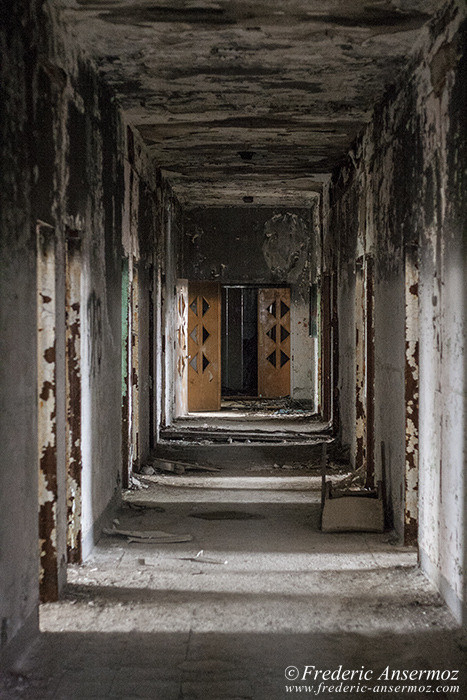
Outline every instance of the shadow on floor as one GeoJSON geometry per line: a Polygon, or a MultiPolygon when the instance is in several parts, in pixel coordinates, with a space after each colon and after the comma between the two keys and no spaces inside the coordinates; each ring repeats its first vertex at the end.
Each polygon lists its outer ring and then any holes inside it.
{"type": "Polygon", "coordinates": [[[59,698],[65,700],[73,698],[152,698],[158,700],[245,698],[256,700],[273,700],[294,696],[286,687],[301,686],[304,697],[341,698],[367,697],[400,698],[418,697],[459,698],[464,694],[452,688],[465,688],[465,668],[461,672],[466,649],[457,633],[429,631],[412,634],[361,634],[355,633],[309,634],[203,633],[197,632],[145,634],[136,632],[109,633],[43,633],[15,671],[21,675],[3,678],[2,700],[17,698],[59,698]],[[452,671],[439,680],[428,680],[425,674],[411,681],[391,680],[392,673],[411,669],[452,671]],[[325,685],[348,687],[347,692],[334,692],[319,686],[325,670],[333,671],[334,678],[324,681],[325,685]],[[342,679],[343,671],[354,672],[354,680],[342,679]],[[418,688],[420,692],[402,691],[404,685],[418,688]]]}

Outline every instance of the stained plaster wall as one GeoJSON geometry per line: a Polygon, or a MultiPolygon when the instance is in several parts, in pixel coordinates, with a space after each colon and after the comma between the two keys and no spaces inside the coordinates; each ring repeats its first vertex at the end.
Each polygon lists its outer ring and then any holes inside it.
{"type": "MultiPolygon", "coordinates": [[[[59,588],[66,576],[65,358],[65,243],[67,232],[73,231],[81,241],[81,387],[82,512],[81,531],[84,557],[90,551],[107,507],[119,497],[122,468],[122,261],[131,253],[137,266],[141,266],[139,294],[146,315],[157,228],[156,217],[147,216],[149,203],[156,209],[156,171],[139,144],[130,157],[126,132],[114,97],[100,81],[95,70],[63,28],[53,8],[41,1],[13,3],[3,15],[0,29],[1,95],[0,245],[1,249],[1,367],[0,372],[2,464],[0,471],[0,602],[1,646],[3,651],[21,628],[37,629],[38,593],[38,499],[36,309],[36,223],[39,219],[54,228],[56,267],[56,412],[57,496],[55,530],[59,588]]],[[[145,455],[149,444],[147,315],[141,325],[141,368],[145,378],[141,391],[143,405],[138,420],[141,427],[140,454],[145,455]]]]}
{"type": "Polygon", "coordinates": [[[318,205],[307,208],[244,207],[200,208],[187,211],[184,216],[183,259],[180,276],[193,280],[216,280],[223,284],[290,284],[292,309],[291,322],[291,350],[292,354],[291,385],[292,397],[297,400],[312,401],[316,408],[315,355],[317,340],[309,336],[310,309],[309,304],[310,284],[317,277],[319,254],[319,236],[318,205]]]}
{"type": "Polygon", "coordinates": [[[422,568],[438,586],[457,617],[465,619],[466,582],[463,574],[466,524],[465,511],[465,341],[466,258],[465,217],[466,169],[466,106],[465,5],[453,2],[428,26],[416,48],[413,63],[402,84],[389,92],[384,102],[376,108],[371,123],[353,149],[345,165],[334,174],[330,189],[330,211],[326,223],[328,251],[335,251],[335,263],[339,279],[339,384],[342,441],[353,443],[355,455],[355,258],[369,253],[375,260],[375,447],[377,479],[382,471],[382,449],[385,453],[389,513],[399,534],[403,533],[405,447],[404,364],[405,342],[404,252],[413,245],[418,252],[419,268],[419,547],[422,568]]]}
{"type": "Polygon", "coordinates": [[[161,237],[161,251],[157,276],[160,281],[160,291],[156,311],[156,323],[160,329],[155,333],[159,340],[158,357],[160,357],[160,369],[161,383],[157,399],[157,440],[160,428],[170,426],[175,416],[175,356],[177,323],[176,300],[176,286],[180,268],[183,221],[181,207],[168,182],[163,182],[159,194],[160,207],[159,214],[161,237]]]}
{"type": "Polygon", "coordinates": [[[0,346],[2,357],[0,373],[2,463],[0,471],[0,509],[2,526],[0,530],[0,604],[1,644],[3,648],[25,621],[36,617],[38,587],[37,482],[36,411],[36,332],[35,328],[36,300],[35,232],[31,224],[31,193],[33,185],[29,151],[30,145],[23,136],[26,129],[30,99],[27,88],[27,68],[24,59],[26,37],[17,27],[18,18],[11,14],[0,28],[1,84],[1,170],[0,242],[1,328],[0,346]],[[7,64],[4,56],[7,47],[10,58],[7,64]],[[9,103],[4,100],[5,95],[15,99],[9,103]]]}
{"type": "Polygon", "coordinates": [[[130,336],[123,359],[122,391],[129,410],[128,440],[125,449],[124,462],[128,469],[139,469],[157,439],[162,421],[164,399],[163,308],[166,263],[165,216],[164,211],[167,200],[175,204],[176,199],[145,147],[138,131],[127,125],[124,170],[124,181],[125,201],[122,226],[123,254],[128,275],[122,297],[129,299],[129,321],[123,324],[123,336],[130,336]]]}

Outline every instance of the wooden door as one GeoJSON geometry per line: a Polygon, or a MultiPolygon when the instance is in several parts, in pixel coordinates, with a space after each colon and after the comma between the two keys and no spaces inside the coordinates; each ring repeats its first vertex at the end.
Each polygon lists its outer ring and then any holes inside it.
{"type": "Polygon", "coordinates": [[[176,292],[176,309],[177,319],[176,323],[175,344],[175,416],[178,417],[185,415],[188,409],[188,396],[187,367],[188,345],[187,337],[188,333],[188,281],[181,279],[177,281],[176,292]]]}
{"type": "Polygon", "coordinates": [[[258,391],[259,395],[265,398],[276,398],[290,395],[290,289],[286,288],[263,288],[258,291],[258,391]]]}
{"type": "Polygon", "coordinates": [[[221,296],[219,282],[189,282],[188,289],[189,295],[188,316],[188,411],[220,410],[221,398],[220,328],[221,316],[221,296]]]}

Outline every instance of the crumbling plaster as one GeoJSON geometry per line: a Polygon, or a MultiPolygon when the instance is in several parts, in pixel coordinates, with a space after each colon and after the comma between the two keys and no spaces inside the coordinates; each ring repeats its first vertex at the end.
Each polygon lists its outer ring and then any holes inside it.
{"type": "Polygon", "coordinates": [[[375,418],[376,473],[381,476],[384,459],[389,516],[399,533],[403,534],[405,449],[404,389],[405,385],[405,309],[404,270],[406,249],[414,246],[418,250],[419,398],[419,544],[422,567],[441,589],[458,619],[465,615],[464,543],[465,539],[465,448],[463,440],[465,409],[465,200],[465,82],[465,5],[454,2],[422,34],[413,61],[400,86],[390,91],[375,110],[371,123],[350,152],[347,164],[335,171],[330,188],[330,212],[327,227],[329,258],[339,277],[340,414],[343,440],[355,443],[355,308],[355,260],[362,255],[372,255],[375,261],[375,390],[377,411],[375,418]]]}
{"type": "Polygon", "coordinates": [[[156,433],[174,408],[162,399],[172,395],[170,366],[163,366],[162,345],[173,341],[173,318],[168,319],[178,254],[165,248],[168,228],[183,236],[179,205],[244,207],[243,197],[253,197],[257,207],[310,208],[321,191],[329,192],[326,181],[369,118],[372,104],[383,94],[387,81],[405,81],[406,89],[390,92],[330,185],[330,206],[321,198],[324,226],[331,230],[322,256],[326,270],[335,266],[339,276],[340,346],[340,411],[343,438],[353,440],[354,258],[369,252],[375,257],[376,392],[377,406],[375,433],[377,468],[381,473],[381,444],[385,445],[388,490],[397,528],[401,531],[404,461],[404,332],[403,243],[420,243],[420,538],[422,567],[434,579],[457,615],[461,616],[466,584],[461,573],[465,537],[462,417],[465,411],[464,354],[465,241],[463,227],[465,103],[465,65],[458,26],[466,8],[456,1],[421,36],[416,63],[408,58],[420,28],[441,2],[360,0],[345,6],[336,0],[276,4],[208,0],[199,6],[177,0],[168,8],[144,1],[17,0],[3,13],[0,30],[1,140],[1,324],[2,468],[0,472],[0,510],[5,527],[0,530],[0,640],[3,648],[23,625],[37,625],[38,585],[36,331],[36,220],[52,225],[56,236],[57,434],[57,552],[62,583],[66,557],[65,421],[65,238],[67,227],[82,236],[81,330],[83,539],[85,555],[108,505],[118,493],[125,459],[143,459],[151,436],[149,396],[156,433]],[[141,341],[136,359],[122,334],[122,299],[137,299],[141,309],[147,309],[149,293],[156,311],[152,359],[156,388],[149,387],[149,348],[141,341]],[[122,356],[128,360],[128,387],[134,382],[133,367],[138,366],[139,412],[125,445],[122,434],[122,356]]]}
{"type": "Polygon", "coordinates": [[[99,65],[100,72],[117,93],[128,119],[138,128],[158,166],[162,167],[183,205],[239,205],[244,195],[254,195],[258,204],[278,206],[308,206],[313,192],[320,191],[323,180],[341,158],[370,116],[372,105],[383,94],[385,85],[396,78],[404,66],[420,27],[442,3],[436,0],[358,0],[347,4],[336,0],[296,0],[286,3],[244,0],[206,0],[201,3],[173,0],[170,5],[146,0],[60,0],[66,21],[99,65]]]}
{"type": "MultiPolygon", "coordinates": [[[[67,554],[67,514],[76,510],[71,502],[76,484],[67,483],[66,458],[71,454],[66,442],[67,411],[66,352],[66,240],[71,231],[79,242],[80,291],[79,296],[81,343],[75,349],[80,359],[81,422],[80,426],[82,517],[72,522],[77,531],[68,534],[68,542],[82,541],[82,555],[87,556],[110,504],[119,499],[122,476],[122,269],[125,257],[141,268],[139,296],[147,303],[153,266],[157,261],[158,217],[147,217],[149,203],[155,212],[164,183],[137,132],[125,123],[115,97],[79,44],[67,33],[54,2],[16,2],[2,16],[0,31],[1,77],[1,210],[1,324],[2,468],[0,472],[0,509],[3,517],[0,532],[0,614],[2,649],[23,626],[36,627],[39,584],[37,377],[36,347],[37,275],[36,223],[39,219],[53,231],[55,267],[56,383],[56,474],[52,475],[55,521],[47,556],[56,558],[56,579],[50,590],[58,590],[64,583],[67,554]]],[[[137,448],[144,459],[149,449],[148,363],[146,345],[142,343],[143,401],[138,418],[141,434],[137,448]]],[[[143,321],[142,334],[148,333],[143,321]]],[[[79,416],[72,417],[79,426],[79,416]]]]}

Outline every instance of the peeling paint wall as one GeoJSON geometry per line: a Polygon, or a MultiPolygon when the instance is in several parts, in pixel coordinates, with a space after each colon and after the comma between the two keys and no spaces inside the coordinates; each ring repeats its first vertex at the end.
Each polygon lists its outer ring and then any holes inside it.
{"type": "Polygon", "coordinates": [[[30,164],[30,144],[24,137],[29,123],[33,123],[30,87],[27,79],[29,67],[24,62],[28,37],[21,27],[21,14],[16,7],[3,14],[0,30],[0,106],[0,198],[0,348],[2,360],[0,364],[1,409],[0,436],[2,446],[0,476],[0,508],[2,524],[0,531],[0,649],[4,647],[22,626],[37,628],[38,575],[39,567],[38,542],[37,376],[36,295],[36,218],[47,220],[45,216],[37,216],[32,210],[31,195],[34,189],[33,173],[30,164]]]}
{"type": "Polygon", "coordinates": [[[374,316],[375,346],[375,443],[376,479],[385,471],[389,521],[407,541],[413,541],[418,519],[420,558],[423,569],[436,582],[458,619],[465,615],[465,580],[462,572],[465,556],[465,450],[463,434],[465,427],[465,314],[466,280],[465,220],[466,162],[465,140],[466,126],[465,89],[467,82],[465,46],[466,4],[453,1],[422,32],[410,67],[401,83],[389,90],[383,102],[375,108],[371,123],[354,146],[345,164],[334,173],[330,189],[330,214],[325,224],[327,249],[338,251],[339,292],[340,403],[342,440],[356,446],[358,417],[350,406],[355,403],[355,382],[360,376],[352,337],[357,320],[352,304],[360,297],[354,263],[361,255],[372,255],[375,263],[374,316]]]}
{"type": "Polygon", "coordinates": [[[82,516],[81,521],[82,553],[85,558],[94,544],[96,525],[111,500],[117,497],[121,480],[120,426],[121,422],[121,383],[120,379],[121,357],[121,213],[124,201],[122,167],[122,130],[117,109],[112,103],[111,96],[99,82],[91,66],[80,60],[71,81],[78,96],[67,104],[67,175],[64,207],[68,220],[72,221],[81,238],[81,374],[82,516]]]}
{"type": "Polygon", "coordinates": [[[177,279],[181,277],[179,273],[182,255],[181,248],[183,241],[183,219],[180,206],[170,187],[165,184],[160,193],[160,224],[163,241],[163,252],[160,257],[160,274],[161,284],[160,309],[160,327],[162,334],[162,346],[158,350],[162,355],[161,367],[162,375],[162,392],[158,410],[159,416],[158,425],[163,426],[170,426],[176,414],[176,361],[177,323],[178,319],[177,308],[177,279]]]}
{"type": "Polygon", "coordinates": [[[419,459],[419,349],[420,342],[419,313],[419,273],[418,246],[406,246],[405,257],[405,413],[406,442],[405,457],[405,481],[404,488],[405,492],[404,515],[404,542],[408,545],[416,546],[418,539],[418,525],[419,459]]]}
{"type": "Polygon", "coordinates": [[[247,207],[201,208],[186,212],[184,225],[183,262],[179,276],[193,280],[212,279],[224,284],[288,284],[291,288],[292,315],[291,324],[291,349],[292,355],[291,388],[294,399],[310,401],[315,399],[317,339],[310,336],[310,284],[317,279],[317,256],[319,224],[316,206],[309,209],[276,209],[268,207],[247,207]]]}
{"type": "Polygon", "coordinates": [[[37,383],[38,405],[37,425],[38,429],[38,476],[39,492],[38,507],[39,529],[39,584],[40,598],[42,602],[50,602],[56,600],[58,596],[57,508],[58,497],[57,476],[57,412],[56,389],[57,382],[56,359],[56,287],[55,283],[56,271],[56,245],[54,228],[40,221],[37,226],[37,383]]]}
{"type": "Polygon", "coordinates": [[[82,558],[82,534],[81,530],[82,506],[81,476],[82,470],[81,429],[81,273],[81,242],[78,232],[67,231],[65,268],[66,276],[65,296],[66,356],[66,428],[66,448],[65,461],[67,470],[66,479],[67,529],[67,558],[70,563],[80,563],[82,558]]]}
{"type": "MultiPolygon", "coordinates": [[[[40,557],[43,564],[41,578],[44,599],[56,599],[65,580],[67,553],[72,562],[88,555],[111,503],[119,498],[122,473],[122,270],[130,257],[140,281],[134,296],[146,315],[154,260],[157,255],[157,190],[162,182],[138,135],[127,129],[114,96],[59,19],[53,2],[22,0],[3,13],[0,31],[1,168],[0,172],[1,344],[0,392],[2,403],[2,467],[0,471],[0,644],[3,648],[26,623],[37,628],[40,557]],[[43,231],[53,231],[53,271],[47,284],[53,288],[51,298],[38,309],[36,282],[42,279],[45,259],[36,240],[36,221],[43,231]],[[56,342],[52,349],[43,347],[42,320],[53,316],[56,342]],[[36,355],[54,352],[53,377],[47,375],[36,355]],[[37,421],[43,406],[49,422],[37,421]]],[[[149,449],[149,424],[147,352],[148,319],[136,317],[140,342],[140,369],[147,377],[140,383],[141,400],[134,425],[139,427],[139,436],[131,435],[144,459],[149,449]]]]}

